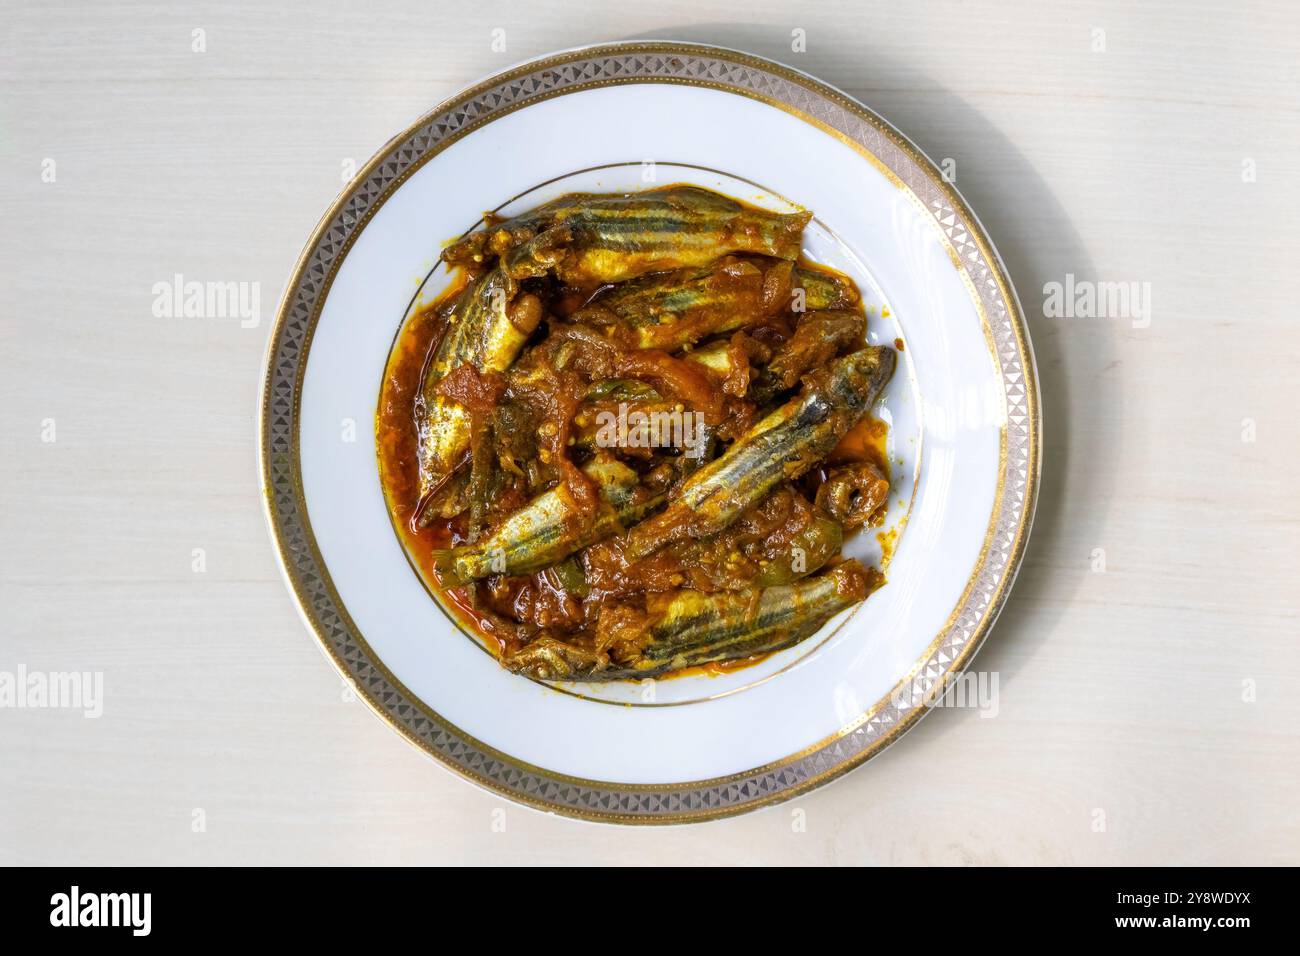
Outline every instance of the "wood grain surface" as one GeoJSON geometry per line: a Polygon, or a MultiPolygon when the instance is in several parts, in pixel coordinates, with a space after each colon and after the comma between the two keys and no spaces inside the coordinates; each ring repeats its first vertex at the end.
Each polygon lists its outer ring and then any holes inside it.
{"type": "Polygon", "coordinates": [[[512,2],[19,4],[0,2],[0,336],[0,671],[102,671],[103,715],[92,720],[73,710],[0,708],[0,863],[964,863],[1300,863],[1300,581],[1297,386],[1300,219],[1300,11],[1291,3],[810,3],[700,0],[598,5],[512,2]],[[706,41],[777,58],[840,86],[889,118],[937,160],[954,160],[957,182],[1000,248],[1029,315],[1045,403],[1046,453],[1038,518],[1018,585],[976,668],[999,674],[998,715],[944,708],[869,765],[798,801],[725,822],[662,831],[586,826],[502,803],[417,754],[348,695],[303,628],[278,573],[260,507],[254,423],[262,358],[276,301],[307,234],[355,165],[439,99],[518,60],[585,43],[645,36],[706,41]],[[260,283],[261,322],[156,317],[153,285],[173,278],[260,283]],[[1135,282],[1149,294],[1150,318],[1046,318],[1044,288],[1071,275],[1083,282],[1135,282]]]}

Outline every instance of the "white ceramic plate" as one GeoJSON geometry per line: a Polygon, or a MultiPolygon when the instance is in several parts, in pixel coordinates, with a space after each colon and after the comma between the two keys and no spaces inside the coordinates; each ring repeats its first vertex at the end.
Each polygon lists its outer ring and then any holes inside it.
{"type": "MultiPolygon", "coordinates": [[[[314,635],[357,692],[398,731],[449,767],[519,802],[596,821],[670,823],[719,817],[791,797],[856,766],[893,740],[921,715],[930,696],[963,668],[986,635],[1009,589],[1029,530],[1038,473],[1040,429],[1032,354],[1018,304],[996,254],[973,215],[935,167],[882,119],[830,87],[785,67],[744,54],[690,44],[637,43],[588,48],[529,62],[477,85],[426,115],[373,158],[325,214],[294,272],[272,335],[263,398],[261,448],[268,514],[288,582],[314,635]],[[740,672],[657,682],[545,686],[506,673],[435,604],[410,566],[389,521],[377,474],[374,417],[380,381],[397,329],[417,304],[432,298],[448,279],[435,260],[443,243],[474,225],[485,208],[514,212],[574,190],[627,191],[687,181],[777,209],[790,201],[815,211],[804,252],[853,276],[867,299],[871,342],[904,341],[901,364],[877,413],[889,421],[895,481],[886,526],[898,533],[887,585],[798,646],[740,672]]],[[[875,562],[879,546],[866,534],[848,552],[875,562]]]]}

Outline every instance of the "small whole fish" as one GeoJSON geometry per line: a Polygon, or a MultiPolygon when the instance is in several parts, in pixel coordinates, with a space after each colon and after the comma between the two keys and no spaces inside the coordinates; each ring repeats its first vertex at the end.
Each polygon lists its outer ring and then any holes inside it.
{"type": "Polygon", "coordinates": [[[834,361],[821,375],[809,379],[801,394],[757,423],[718,458],[696,472],[678,488],[668,509],[634,527],[627,535],[627,553],[639,559],[672,542],[704,537],[721,531],[780,482],[798,477],[823,458],[871,405],[894,372],[895,352],[885,347],[869,347],[834,361]]]}
{"type": "Polygon", "coordinates": [[[627,280],[652,272],[706,266],[727,253],[761,254],[794,261],[799,255],[803,228],[812,216],[808,211],[784,214],[749,207],[711,191],[691,186],[673,186],[662,189],[623,195],[574,194],[559,199],[521,217],[505,221],[463,238],[446,249],[442,257],[450,264],[471,261],[482,264],[495,254],[508,275],[517,280],[551,273],[569,286],[588,287],[627,280]]]}
{"type": "Polygon", "coordinates": [[[541,319],[543,311],[535,297],[523,297],[526,302],[516,302],[519,284],[497,268],[474,281],[459,295],[447,317],[447,329],[425,369],[420,398],[417,404],[418,430],[419,486],[422,497],[439,487],[455,471],[470,443],[470,415],[462,406],[438,393],[438,384],[459,366],[468,364],[480,372],[506,372],[541,319]]]}
{"type": "Polygon", "coordinates": [[[687,667],[766,654],[794,646],[821,628],[833,615],[866,598],[867,574],[859,563],[848,559],[820,576],[788,584],[752,590],[711,594],[690,590],[655,596],[647,607],[651,617],[643,646],[631,660],[610,666],[590,651],[547,638],[538,639],[504,660],[507,669],[541,679],[603,681],[646,678],[687,667]]]}
{"type": "Polygon", "coordinates": [[[716,334],[742,329],[776,313],[790,301],[793,265],[785,260],[754,260],[729,257],[709,267],[649,275],[617,285],[597,294],[573,319],[604,327],[615,342],[629,347],[674,351],[716,334]]]}
{"type": "Polygon", "coordinates": [[[494,574],[524,575],[549,566],[604,537],[618,532],[663,502],[663,496],[637,495],[638,474],[616,459],[595,459],[581,470],[595,483],[600,499],[597,513],[587,519],[583,516],[562,483],[540,495],[510,516],[491,534],[480,542],[434,553],[434,565],[444,585],[454,587],[494,574]]]}

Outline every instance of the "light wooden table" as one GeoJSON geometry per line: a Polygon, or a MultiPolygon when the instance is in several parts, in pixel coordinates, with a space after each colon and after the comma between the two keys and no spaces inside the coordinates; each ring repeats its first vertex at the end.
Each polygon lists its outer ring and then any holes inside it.
{"type": "Polygon", "coordinates": [[[0,669],[102,671],[102,717],[65,710],[0,709],[0,863],[298,862],[1275,863],[1300,861],[1300,697],[1297,317],[1300,234],[1300,16],[1292,3],[994,4],[746,3],[738,26],[736,5],[702,0],[616,5],[390,2],[379,8],[338,4],[0,4],[1,354],[0,669]],[[976,664],[1000,675],[1000,714],[941,710],[869,766],[790,805],[694,829],[628,830],[584,825],[506,806],[415,753],[345,693],[295,615],[264,532],[255,462],[254,421],[261,361],[274,304],[309,229],[341,185],[342,172],[443,96],[516,60],[587,42],[648,36],[711,41],[784,60],[837,84],[886,115],[934,157],[956,160],[957,184],[985,220],[1029,311],[1047,412],[1044,483],[1032,543],[1009,607],[976,664]],[[154,317],[152,286],[174,276],[261,283],[261,324],[154,317]],[[1043,318],[1044,285],[1076,279],[1149,283],[1152,321],[1043,318]],[[807,52],[790,51],[793,29],[806,30],[807,52]]]}

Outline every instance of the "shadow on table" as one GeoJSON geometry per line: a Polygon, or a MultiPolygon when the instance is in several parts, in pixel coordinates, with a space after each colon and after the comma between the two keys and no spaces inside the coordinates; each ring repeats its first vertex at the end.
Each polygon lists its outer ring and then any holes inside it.
{"type": "MultiPolygon", "coordinates": [[[[1002,132],[956,94],[937,88],[932,80],[892,54],[872,49],[870,57],[863,57],[854,38],[837,39],[833,30],[809,25],[811,53],[792,53],[789,30],[776,26],[724,24],[675,27],[624,39],[670,39],[714,44],[765,56],[807,72],[848,92],[888,119],[932,158],[959,156],[957,186],[983,223],[1006,265],[1027,316],[1036,355],[1043,415],[1044,449],[1041,481],[1034,527],[1018,579],[996,627],[978,657],[978,669],[998,673],[1002,690],[1014,679],[1016,670],[1048,640],[1085,572],[1087,555],[1068,553],[1081,542],[1100,541],[1104,512],[1082,507],[1066,511],[1070,456],[1119,456],[1118,436],[1070,432],[1070,383],[1057,320],[1043,318],[1043,284],[1063,281],[1066,271],[1089,278],[1094,274],[1090,257],[1069,217],[1024,155],[1002,132]],[[1061,572],[1065,561],[1078,571],[1061,572]]],[[[1105,407],[1118,399],[1112,392],[1092,387],[1087,395],[1093,421],[1114,420],[1105,407]]],[[[1105,322],[1091,325],[1096,349],[1110,349],[1112,332],[1105,322]]],[[[923,738],[953,725],[951,719],[933,718],[919,724],[923,738]]],[[[1089,500],[1096,502],[1100,489],[1089,488],[1089,500]]]]}

